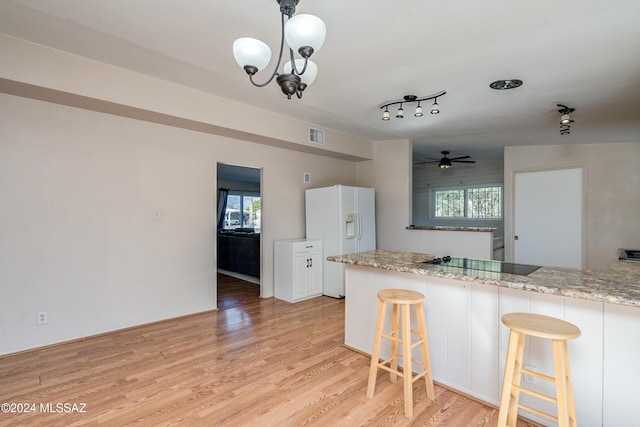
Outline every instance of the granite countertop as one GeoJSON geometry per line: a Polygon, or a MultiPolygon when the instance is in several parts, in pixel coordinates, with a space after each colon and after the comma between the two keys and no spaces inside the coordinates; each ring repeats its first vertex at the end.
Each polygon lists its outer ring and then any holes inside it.
{"type": "Polygon", "coordinates": [[[378,250],[369,252],[330,256],[326,260],[401,272],[445,278],[542,293],[616,304],[640,307],[640,261],[614,261],[609,271],[603,272],[555,267],[542,267],[527,276],[454,267],[443,264],[437,265],[423,263],[433,259],[435,255],[397,251],[378,250]]]}
{"type": "Polygon", "coordinates": [[[491,232],[496,230],[496,228],[486,227],[466,227],[444,226],[419,226],[411,225],[406,227],[406,229],[411,230],[426,230],[449,231],[462,231],[483,232],[491,232]]]}

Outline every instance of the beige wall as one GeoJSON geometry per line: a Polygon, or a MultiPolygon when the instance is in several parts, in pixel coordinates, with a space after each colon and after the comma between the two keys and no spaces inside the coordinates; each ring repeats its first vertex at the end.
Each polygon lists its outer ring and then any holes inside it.
{"type": "Polygon", "coordinates": [[[515,172],[542,170],[553,168],[586,167],[586,193],[587,211],[585,215],[586,221],[586,264],[588,269],[599,270],[607,270],[614,259],[618,248],[640,248],[640,166],[640,142],[620,144],[602,144],[547,146],[509,147],[505,149],[505,228],[505,254],[508,261],[513,259],[513,209],[513,181],[515,172]]]}
{"type": "Polygon", "coordinates": [[[273,240],[304,237],[304,189],[337,184],[356,185],[354,160],[371,159],[372,143],[326,129],[326,147],[317,147],[306,140],[311,125],[171,83],[6,36],[0,37],[0,141],[0,280],[3,292],[0,299],[0,354],[17,351],[209,309],[216,308],[215,220],[216,164],[220,162],[262,168],[262,237],[261,296],[273,296],[273,240]],[[36,311],[49,312],[49,324],[35,326],[36,311]],[[311,173],[312,184],[303,184],[303,173],[311,173]],[[165,220],[153,220],[156,211],[164,211],[165,220]]]}
{"type": "Polygon", "coordinates": [[[83,108],[163,123],[246,140],[258,143],[353,160],[370,159],[372,151],[371,142],[325,128],[325,146],[308,143],[309,124],[281,115],[148,76],[0,34],[0,60],[3,65],[0,69],[0,92],[20,95],[83,108]]]}
{"type": "Polygon", "coordinates": [[[313,186],[355,183],[355,164],[350,161],[309,154],[3,94],[0,98],[0,277],[2,293],[0,300],[0,354],[8,353],[121,328],[216,308],[215,206],[217,161],[262,168],[262,295],[273,296],[273,240],[304,237],[304,189],[313,186]],[[36,311],[48,310],[49,324],[35,326],[36,311]],[[165,212],[164,221],[152,219],[157,209],[165,212]],[[303,172],[311,172],[312,184],[303,184],[303,172]]]}

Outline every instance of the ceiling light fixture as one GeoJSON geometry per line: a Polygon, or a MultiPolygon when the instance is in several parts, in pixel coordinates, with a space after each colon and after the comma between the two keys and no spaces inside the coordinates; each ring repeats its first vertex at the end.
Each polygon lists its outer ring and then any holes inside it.
{"type": "Polygon", "coordinates": [[[423,110],[420,104],[420,102],[418,102],[418,106],[417,104],[416,109],[414,115],[416,117],[422,117],[423,115],[423,110]]]}
{"type": "Polygon", "coordinates": [[[575,108],[571,108],[561,104],[557,104],[558,110],[561,115],[560,124],[560,135],[570,135],[570,124],[575,121],[571,119],[570,114],[575,111],[575,108]]]}
{"type": "Polygon", "coordinates": [[[438,167],[442,169],[448,169],[452,167],[452,163],[451,163],[450,159],[446,158],[446,154],[445,157],[439,162],[438,167]]]}
{"type": "Polygon", "coordinates": [[[440,113],[437,102],[437,98],[446,94],[445,90],[433,95],[422,97],[418,97],[414,95],[405,95],[402,100],[392,101],[386,103],[380,106],[380,109],[384,109],[382,120],[387,121],[391,119],[388,111],[388,107],[393,105],[400,104],[400,107],[396,115],[396,118],[404,118],[404,112],[402,106],[405,103],[411,103],[416,102],[417,104],[414,115],[416,117],[423,117],[423,108],[419,102],[433,99],[434,102],[430,111],[432,115],[440,113]]]}
{"type": "Polygon", "coordinates": [[[498,80],[491,83],[490,83],[489,87],[496,90],[505,90],[517,88],[521,86],[522,86],[523,82],[522,80],[514,79],[508,79],[506,80],[498,80]]]}
{"type": "Polygon", "coordinates": [[[390,114],[388,110],[388,108],[387,107],[383,113],[382,121],[383,120],[387,121],[390,120],[390,114]]]}
{"type": "Polygon", "coordinates": [[[245,37],[237,39],[233,44],[233,53],[237,62],[249,76],[251,82],[254,86],[263,87],[267,85],[275,78],[283,93],[290,99],[295,94],[298,98],[302,98],[302,93],[315,79],[317,75],[317,65],[309,59],[314,52],[320,49],[325,40],[326,30],[324,22],[316,16],[305,14],[293,16],[299,0],[276,0],[280,6],[281,18],[281,31],[280,52],[276,66],[270,77],[263,83],[257,83],[252,79],[256,73],[268,65],[271,58],[271,50],[265,43],[257,39],[245,37]],[[278,73],[284,50],[284,44],[285,38],[289,47],[290,61],[283,65],[283,73],[278,73]],[[302,59],[294,59],[294,49],[299,53],[302,59]],[[285,25],[285,15],[288,19],[285,25]]]}

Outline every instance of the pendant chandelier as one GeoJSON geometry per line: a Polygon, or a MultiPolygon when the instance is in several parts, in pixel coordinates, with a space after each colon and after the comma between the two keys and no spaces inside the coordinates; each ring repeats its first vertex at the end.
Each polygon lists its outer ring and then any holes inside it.
{"type": "Polygon", "coordinates": [[[315,80],[317,73],[317,65],[309,59],[313,53],[319,49],[325,41],[326,29],[324,22],[316,16],[305,14],[293,16],[299,0],[277,0],[280,7],[281,17],[281,36],[279,57],[273,73],[264,83],[256,83],[253,78],[255,74],[269,64],[271,57],[271,50],[265,43],[257,39],[245,37],[237,39],[233,44],[233,51],[236,61],[247,73],[252,84],[258,87],[263,87],[267,85],[275,78],[283,93],[290,99],[295,94],[298,98],[302,98],[302,92],[315,80]],[[283,72],[278,72],[283,56],[285,38],[289,48],[290,61],[283,65],[283,72]],[[302,58],[294,59],[294,49],[302,58]]]}

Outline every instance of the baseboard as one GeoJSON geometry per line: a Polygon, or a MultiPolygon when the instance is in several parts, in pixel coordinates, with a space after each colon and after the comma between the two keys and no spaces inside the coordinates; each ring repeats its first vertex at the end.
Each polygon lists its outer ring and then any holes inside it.
{"type": "Polygon", "coordinates": [[[221,269],[217,269],[218,273],[230,276],[256,284],[260,285],[260,279],[256,277],[243,274],[235,272],[233,272],[221,269]]]}

